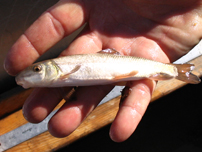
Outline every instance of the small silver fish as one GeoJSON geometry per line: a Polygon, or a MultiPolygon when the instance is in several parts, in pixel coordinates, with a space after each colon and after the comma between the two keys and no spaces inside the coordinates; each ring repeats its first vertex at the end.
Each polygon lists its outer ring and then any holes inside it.
{"type": "Polygon", "coordinates": [[[190,72],[194,69],[194,64],[166,64],[142,58],[130,56],[123,56],[119,54],[116,50],[112,49],[106,49],[94,54],[84,54],[74,55],[52,59],[41,62],[34,64],[27,68],[16,76],[16,80],[17,84],[23,86],[24,88],[37,87],[52,87],[75,86],[83,86],[98,85],[111,84],[115,83],[148,78],[154,80],[166,80],[174,78],[184,81],[188,83],[196,84],[200,82],[200,79],[195,75],[190,72]]]}

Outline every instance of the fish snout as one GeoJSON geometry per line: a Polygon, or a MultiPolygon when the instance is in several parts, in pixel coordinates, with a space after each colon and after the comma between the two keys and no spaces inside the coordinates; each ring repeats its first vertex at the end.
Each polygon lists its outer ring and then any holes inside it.
{"type": "Polygon", "coordinates": [[[23,77],[17,76],[16,76],[15,80],[17,84],[23,87],[24,88],[29,88],[25,85],[26,83],[23,77]]]}

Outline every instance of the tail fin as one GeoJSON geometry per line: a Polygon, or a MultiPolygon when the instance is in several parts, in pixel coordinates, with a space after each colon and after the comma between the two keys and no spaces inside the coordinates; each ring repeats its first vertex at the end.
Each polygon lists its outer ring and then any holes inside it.
{"type": "Polygon", "coordinates": [[[194,68],[195,66],[192,64],[174,64],[178,70],[178,77],[177,75],[176,79],[189,83],[193,84],[197,84],[201,82],[200,78],[197,76],[191,73],[191,72],[194,68]]]}

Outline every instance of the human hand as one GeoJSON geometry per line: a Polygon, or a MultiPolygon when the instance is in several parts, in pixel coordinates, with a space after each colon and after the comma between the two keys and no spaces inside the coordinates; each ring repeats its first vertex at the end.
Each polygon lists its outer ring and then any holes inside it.
{"type": "MultiPolygon", "coordinates": [[[[166,1],[156,0],[158,1],[142,0],[101,0],[62,0],[45,12],[17,41],[9,51],[5,63],[5,68],[9,74],[15,75],[33,63],[37,58],[60,40],[67,36],[79,28],[86,22],[88,23],[86,27],[73,43],[67,49],[62,52],[62,56],[85,53],[94,53],[107,48],[114,48],[124,55],[137,56],[168,63],[177,59],[189,51],[194,45],[198,43],[201,37],[201,15],[200,0],[191,1],[187,0],[177,1],[172,0],[166,1]]],[[[76,129],[85,118],[96,106],[101,100],[112,88],[112,85],[102,86],[80,87],[76,91],[74,97],[65,103],[62,107],[52,118],[49,123],[49,130],[51,134],[57,137],[63,137],[68,135],[76,129]]],[[[129,82],[127,85],[131,88],[131,92],[121,105],[118,113],[110,129],[110,135],[113,140],[119,142],[126,140],[135,130],[143,115],[149,103],[153,91],[155,87],[155,82],[151,80],[141,80],[139,81],[129,82]]],[[[37,123],[43,120],[54,108],[58,103],[72,88],[36,88],[26,101],[23,108],[25,118],[30,122],[37,123]]]]}

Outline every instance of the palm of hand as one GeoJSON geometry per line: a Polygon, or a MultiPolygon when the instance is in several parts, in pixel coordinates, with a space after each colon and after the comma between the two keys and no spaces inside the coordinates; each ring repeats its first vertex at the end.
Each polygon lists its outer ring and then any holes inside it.
{"type": "MultiPolygon", "coordinates": [[[[61,39],[77,29],[86,22],[89,22],[80,35],[61,55],[65,55],[96,52],[102,49],[109,48],[114,48],[124,55],[138,56],[164,62],[170,62],[175,60],[184,54],[188,52],[190,48],[198,42],[201,35],[200,22],[201,24],[199,5],[200,1],[198,0],[191,3],[185,1],[176,3],[171,1],[167,2],[156,1],[149,4],[149,0],[144,0],[140,2],[137,0],[126,0],[122,2],[121,0],[102,1],[88,0],[78,1],[63,0],[51,8],[40,17],[19,39],[13,46],[9,52],[8,56],[5,63],[5,67],[9,73],[14,75],[29,65],[48,49],[61,39]],[[18,56],[14,55],[18,52],[18,56]]],[[[66,136],[76,129],[82,121],[99,102],[112,88],[112,86],[93,86],[91,87],[79,87],[71,101],[74,100],[74,102],[66,102],[63,106],[49,122],[49,131],[54,135],[59,137],[66,136]]],[[[132,89],[131,94],[127,97],[121,106],[116,118],[112,125],[110,133],[112,139],[116,141],[122,141],[127,139],[134,131],[142,117],[149,103],[152,92],[155,86],[155,82],[148,80],[143,80],[139,81],[127,83],[132,89]]],[[[41,89],[36,89],[27,100],[23,108],[25,117],[32,122],[40,122],[47,116],[70,89],[71,88],[60,88],[52,89],[45,88],[41,89]]]]}

